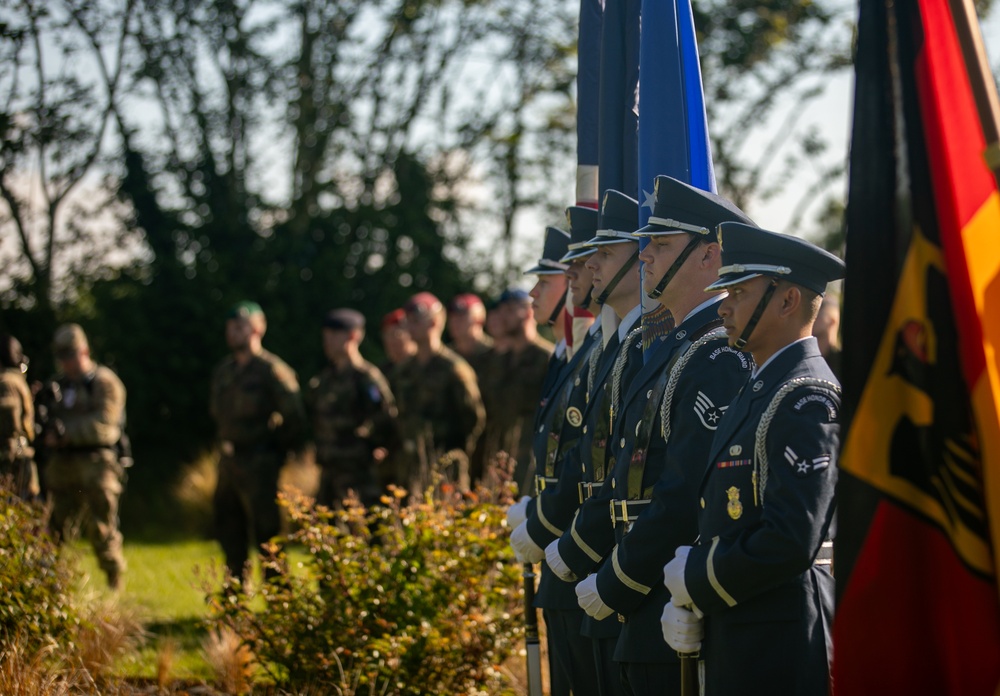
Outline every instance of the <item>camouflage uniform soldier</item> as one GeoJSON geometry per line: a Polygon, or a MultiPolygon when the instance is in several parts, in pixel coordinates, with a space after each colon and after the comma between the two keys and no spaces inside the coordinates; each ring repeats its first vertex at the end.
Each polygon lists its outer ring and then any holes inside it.
{"type": "Polygon", "coordinates": [[[379,368],[385,376],[389,377],[395,366],[412,356],[416,351],[416,346],[405,325],[405,311],[400,308],[387,313],[383,318],[381,324],[381,340],[386,358],[379,368]]]}
{"type": "Polygon", "coordinates": [[[229,312],[226,323],[226,339],[232,353],[217,366],[212,377],[210,397],[210,411],[217,424],[220,450],[218,481],[214,497],[216,534],[224,552],[229,571],[235,578],[243,575],[248,557],[248,535],[259,546],[280,532],[280,519],[276,499],[279,473],[288,452],[300,444],[305,419],[296,373],[281,359],[262,348],[261,341],[266,329],[266,319],[260,306],[252,302],[240,302],[229,312]]]}
{"type": "MultiPolygon", "coordinates": [[[[476,294],[464,293],[456,296],[448,303],[446,328],[452,341],[451,348],[470,364],[476,376],[488,423],[493,406],[491,398],[496,391],[498,355],[492,338],[483,331],[486,318],[486,309],[484,303],[476,294]]],[[[485,431],[478,439],[470,463],[470,479],[474,482],[482,478],[487,460],[494,452],[487,452],[485,431]]]]}
{"type": "Polygon", "coordinates": [[[34,409],[31,391],[24,376],[27,364],[21,345],[15,337],[5,334],[0,336],[0,477],[9,476],[13,478],[13,490],[23,499],[34,499],[39,493],[39,483],[33,455],[32,443],[34,439],[34,409]]]}
{"type": "Polygon", "coordinates": [[[359,312],[347,308],[328,312],[323,322],[323,348],[329,363],[319,374],[311,379],[305,394],[307,410],[312,424],[317,463],[322,470],[319,490],[316,496],[317,503],[330,507],[338,505],[352,489],[366,506],[378,501],[380,489],[376,467],[385,461],[396,435],[396,406],[387,381],[377,367],[360,357],[359,346],[364,336],[365,319],[359,312]]]}
{"type": "Polygon", "coordinates": [[[404,451],[401,462],[400,480],[409,481],[413,492],[418,495],[432,483],[432,473],[442,473],[462,490],[469,489],[469,459],[485,423],[485,414],[475,374],[466,361],[441,343],[441,336],[444,329],[445,315],[441,302],[431,293],[423,292],[412,297],[405,306],[408,327],[418,347],[416,355],[398,366],[391,380],[398,405],[404,451]]]}
{"type": "Polygon", "coordinates": [[[57,539],[63,538],[78,522],[82,523],[111,589],[119,588],[126,565],[122,550],[122,536],[118,528],[118,512],[124,474],[118,446],[122,439],[125,420],[126,390],[120,379],[108,368],[97,364],[91,359],[87,336],[78,324],[65,324],[56,330],[52,344],[60,373],[56,379],[58,399],[51,405],[50,425],[45,435],[45,446],[51,454],[46,466],[46,479],[52,502],[50,528],[57,539]]]}
{"type": "Polygon", "coordinates": [[[521,492],[531,491],[534,474],[531,463],[534,418],[554,348],[552,343],[538,335],[531,299],[528,292],[518,289],[508,289],[501,295],[500,300],[506,333],[511,345],[503,357],[501,377],[503,381],[499,398],[499,422],[494,421],[499,433],[499,448],[508,452],[517,460],[513,476],[521,492]]]}
{"type": "Polygon", "coordinates": [[[486,313],[485,305],[477,295],[470,293],[465,293],[455,296],[448,305],[447,329],[452,341],[452,349],[466,360],[474,370],[479,379],[489,359],[490,352],[494,343],[492,338],[484,332],[486,313]]]}

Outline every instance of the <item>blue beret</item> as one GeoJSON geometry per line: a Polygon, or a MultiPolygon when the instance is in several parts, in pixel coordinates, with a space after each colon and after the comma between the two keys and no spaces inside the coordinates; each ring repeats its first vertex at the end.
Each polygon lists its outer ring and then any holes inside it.
{"type": "Polygon", "coordinates": [[[364,329],[365,325],[365,318],[361,313],[355,310],[344,308],[331,310],[325,315],[321,327],[336,330],[345,330],[364,329]]]}

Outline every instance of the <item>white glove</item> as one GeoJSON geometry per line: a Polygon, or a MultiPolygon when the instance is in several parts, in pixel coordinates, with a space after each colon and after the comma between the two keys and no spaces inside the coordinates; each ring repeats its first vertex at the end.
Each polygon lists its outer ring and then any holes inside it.
{"type": "Polygon", "coordinates": [[[600,596],[597,587],[597,574],[592,574],[576,585],[575,590],[578,599],[578,603],[585,613],[597,620],[601,620],[609,616],[614,613],[612,608],[606,605],[600,596]]]}
{"type": "Polygon", "coordinates": [[[681,546],[676,549],[674,558],[664,566],[664,584],[670,592],[673,603],[680,608],[693,604],[692,599],[686,587],[684,577],[687,558],[692,546],[681,546]]]}
{"type": "Polygon", "coordinates": [[[511,534],[510,543],[513,550],[518,561],[522,563],[537,563],[541,561],[545,558],[545,551],[533,541],[527,529],[526,523],[522,522],[511,534]]]}
{"type": "Polygon", "coordinates": [[[661,627],[664,639],[669,646],[680,653],[691,653],[699,651],[704,637],[704,622],[691,611],[677,606],[673,600],[667,603],[661,616],[661,627]]]}
{"type": "Polygon", "coordinates": [[[531,499],[530,496],[523,496],[520,500],[509,507],[506,514],[507,523],[510,529],[514,530],[526,520],[526,511],[528,503],[531,499]]]}
{"type": "Polygon", "coordinates": [[[560,556],[558,549],[558,539],[550,543],[545,550],[545,560],[554,574],[560,579],[566,582],[574,582],[578,578],[560,556]]]}

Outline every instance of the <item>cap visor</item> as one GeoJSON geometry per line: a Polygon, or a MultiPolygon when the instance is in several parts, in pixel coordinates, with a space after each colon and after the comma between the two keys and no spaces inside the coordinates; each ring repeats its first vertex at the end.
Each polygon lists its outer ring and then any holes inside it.
{"type": "Polygon", "coordinates": [[[634,237],[645,237],[671,235],[682,234],[689,234],[689,232],[673,228],[668,228],[660,225],[652,224],[648,224],[632,233],[634,237]]]}
{"type": "Polygon", "coordinates": [[[732,286],[762,275],[758,273],[743,273],[741,274],[727,274],[705,288],[705,292],[717,292],[725,290],[732,286]]]}
{"type": "Polygon", "coordinates": [[[594,237],[586,242],[586,246],[595,247],[613,244],[630,243],[636,243],[635,239],[623,237],[611,236],[603,236],[599,235],[594,237]]]}
{"type": "Polygon", "coordinates": [[[571,251],[563,256],[560,260],[561,263],[567,263],[578,259],[585,258],[594,253],[595,249],[591,247],[587,247],[571,251]]]}
{"type": "Polygon", "coordinates": [[[561,269],[554,268],[550,266],[537,265],[522,272],[525,275],[561,275],[565,272],[561,269]]]}

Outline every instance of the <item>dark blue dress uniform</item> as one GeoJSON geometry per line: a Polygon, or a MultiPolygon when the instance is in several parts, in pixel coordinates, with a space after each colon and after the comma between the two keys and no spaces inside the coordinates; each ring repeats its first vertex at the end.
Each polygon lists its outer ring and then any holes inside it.
{"type": "MultiPolygon", "coordinates": [[[[590,358],[602,339],[599,325],[596,331],[589,333],[571,359],[559,373],[540,407],[535,426],[533,445],[536,464],[536,487],[540,491],[557,483],[563,468],[563,454],[579,439],[582,422],[573,414],[581,413],[585,404],[587,371],[590,358]]],[[[539,587],[536,592],[534,606],[543,610],[551,666],[550,673],[551,692],[557,695],[563,682],[578,696],[596,693],[596,675],[591,654],[590,641],[581,635],[581,624],[585,615],[577,604],[573,586],[557,579],[546,564],[541,563],[539,587]]],[[[535,508],[530,502],[526,511],[529,519],[535,508]]]]}
{"type": "Polygon", "coordinates": [[[819,351],[814,338],[807,338],[788,347],[750,381],[728,410],[713,443],[710,466],[701,485],[700,543],[689,554],[684,579],[694,603],[706,616],[702,657],[706,662],[705,694],[757,693],[798,695],[827,694],[834,585],[828,566],[814,564],[829,533],[834,513],[834,490],[839,439],[839,395],[837,381],[819,351]],[[758,435],[763,416],[786,384],[790,389],[778,403],[765,434],[758,435]]]}
{"type": "MultiPolygon", "coordinates": [[[[561,437],[561,452],[558,459],[557,482],[546,486],[528,506],[526,525],[532,540],[543,548],[560,536],[569,525],[580,504],[581,489],[594,482],[603,481],[606,472],[607,420],[610,408],[614,366],[618,362],[622,368],[620,379],[627,382],[642,364],[641,341],[635,336],[623,346],[615,330],[606,347],[598,336],[593,351],[598,353],[591,375],[589,362],[579,375],[581,386],[593,385],[590,391],[574,389],[568,409],[575,409],[579,416],[567,417],[561,437]],[[587,397],[581,404],[580,396],[587,397]]],[[[573,584],[560,581],[544,566],[538,594],[546,604],[549,600],[561,610],[554,621],[564,620],[568,632],[577,629],[577,638],[568,646],[574,653],[574,664],[585,663],[587,672],[594,669],[593,640],[601,638],[615,639],[620,629],[616,618],[597,626],[578,606],[573,584]]],[[[574,693],[598,693],[599,676],[588,682],[578,673],[574,678],[574,693]],[[588,685],[594,691],[585,691],[588,685]]]]}
{"type": "MultiPolygon", "coordinates": [[[[712,330],[718,326],[717,302],[696,311],[660,341],[630,386],[617,434],[619,447],[610,484],[582,507],[570,532],[559,541],[560,556],[580,578],[603,562],[598,572],[598,592],[605,603],[619,612],[624,620],[614,657],[620,663],[664,663],[677,666],[678,657],[662,640],[659,616],[669,596],[662,582],[662,568],[678,545],[690,544],[697,536],[697,490],[706,453],[727,405],[746,378],[753,364],[748,356],[729,348],[724,335],[712,330]],[[670,445],[663,437],[661,401],[666,390],[670,389],[670,445]]],[[[657,687],[669,694],[669,685],[660,683],[657,687]]],[[[639,683],[632,684],[637,692],[645,691],[639,683]]]]}
{"type": "MultiPolygon", "coordinates": [[[[837,455],[839,450],[840,385],[820,353],[815,338],[809,337],[784,346],[761,365],[727,410],[714,439],[700,491],[699,543],[691,549],[684,567],[684,583],[696,607],[706,615],[701,655],[705,662],[704,685],[707,695],[754,693],[795,696],[828,694],[834,584],[824,552],[833,521],[837,455]]],[[[719,226],[723,252],[720,279],[710,287],[718,290],[759,275],[785,280],[821,294],[829,281],[842,277],[843,263],[831,254],[795,238],[743,226],[719,226]]],[[[754,319],[740,338],[751,336],[754,319]]]]}
{"type": "MultiPolygon", "coordinates": [[[[531,470],[534,474],[533,492],[557,481],[560,449],[579,425],[565,422],[569,401],[595,343],[594,332],[589,332],[570,360],[565,350],[553,352],[541,389],[541,394],[531,431],[531,470]]],[[[564,696],[573,691],[582,694],[588,693],[577,686],[581,677],[585,684],[594,684],[596,674],[589,657],[589,645],[578,635],[582,612],[574,612],[567,599],[552,591],[552,577],[542,563],[540,584],[535,594],[534,607],[542,609],[547,631],[550,671],[550,690],[553,696],[564,696]]],[[[550,226],[546,229],[542,255],[535,266],[524,273],[538,275],[561,275],[568,267],[563,258],[568,252],[572,234],[550,226]]],[[[562,300],[548,317],[537,317],[538,323],[555,321],[563,308],[562,300]]],[[[596,211],[589,211],[593,217],[596,230],[596,211]]],[[[525,513],[530,513],[530,503],[525,513]]]]}

